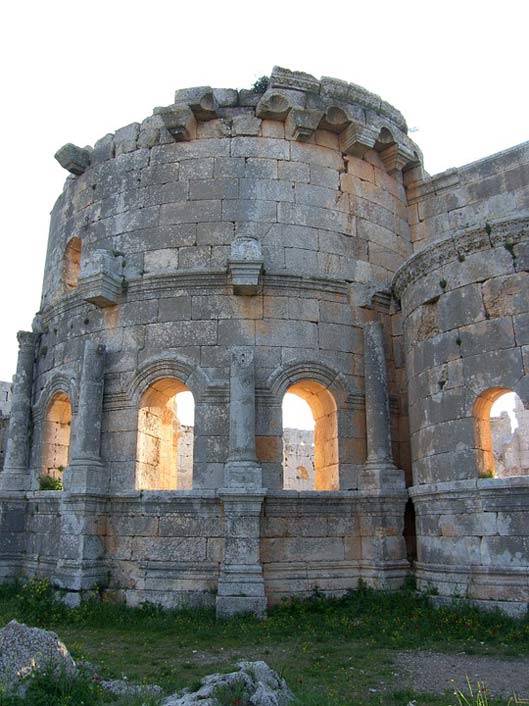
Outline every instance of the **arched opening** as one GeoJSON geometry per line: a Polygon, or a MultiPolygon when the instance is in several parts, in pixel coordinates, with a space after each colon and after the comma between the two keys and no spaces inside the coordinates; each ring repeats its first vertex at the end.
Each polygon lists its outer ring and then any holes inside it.
{"type": "Polygon", "coordinates": [[[62,489],[62,475],[69,462],[70,437],[71,433],[72,409],[67,394],[60,392],[55,394],[49,403],[45,419],[41,461],[41,488],[62,489]]]}
{"type": "Polygon", "coordinates": [[[332,393],[318,382],[307,380],[292,384],[283,397],[283,485],[285,489],[308,490],[339,490],[339,480],[337,414],[336,404],[332,393]]]}
{"type": "Polygon", "coordinates": [[[194,406],[193,395],[183,383],[173,378],[163,378],[151,384],[141,397],[138,415],[138,428],[136,466],[136,487],[140,489],[163,490],[192,489],[194,406]]]}
{"type": "Polygon", "coordinates": [[[64,253],[63,264],[63,271],[64,283],[66,291],[70,291],[76,288],[78,284],[80,269],[82,244],[80,238],[76,237],[72,237],[68,242],[64,253]]]}
{"type": "Polygon", "coordinates": [[[529,474],[529,414],[518,395],[507,388],[498,387],[489,389],[480,395],[474,407],[474,415],[476,423],[476,443],[478,458],[478,469],[480,477],[505,477],[529,474]]]}

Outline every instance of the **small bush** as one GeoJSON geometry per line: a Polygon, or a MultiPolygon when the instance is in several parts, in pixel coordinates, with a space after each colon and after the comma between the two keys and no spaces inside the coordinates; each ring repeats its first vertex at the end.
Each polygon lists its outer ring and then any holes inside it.
{"type": "Polygon", "coordinates": [[[251,89],[256,93],[264,94],[269,86],[269,78],[266,76],[262,76],[256,80],[251,89]]]}
{"type": "Polygon", "coordinates": [[[59,490],[63,490],[62,478],[55,478],[49,475],[44,475],[39,478],[39,490],[52,490],[54,491],[59,490]]]}

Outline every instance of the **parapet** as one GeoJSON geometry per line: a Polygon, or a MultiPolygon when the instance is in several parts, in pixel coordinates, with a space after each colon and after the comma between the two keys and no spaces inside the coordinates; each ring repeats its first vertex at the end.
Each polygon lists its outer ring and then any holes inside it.
{"type": "Polygon", "coordinates": [[[286,139],[303,142],[309,140],[317,129],[324,129],[338,134],[341,152],[360,158],[371,148],[379,153],[388,173],[408,169],[421,163],[422,157],[415,143],[408,137],[405,119],[399,111],[376,95],[355,84],[324,76],[319,80],[308,74],[274,67],[265,91],[261,93],[251,90],[218,89],[205,86],[176,90],[174,104],[155,108],[152,115],[141,123],[133,123],[103,137],[93,147],[82,148],[69,144],[62,147],[55,155],[61,166],[75,175],[80,175],[91,166],[137,149],[154,147],[176,141],[190,141],[198,137],[250,136],[259,134],[259,119],[276,120],[284,123],[286,139]],[[213,120],[218,122],[208,130],[204,125],[213,120]]]}

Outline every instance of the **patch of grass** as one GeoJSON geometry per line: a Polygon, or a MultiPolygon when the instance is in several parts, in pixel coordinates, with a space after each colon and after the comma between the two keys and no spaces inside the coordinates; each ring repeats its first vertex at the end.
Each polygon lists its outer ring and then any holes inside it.
{"type": "Polygon", "coordinates": [[[55,630],[76,658],[93,662],[104,677],[116,678],[126,674],[133,682],[158,684],[170,693],[194,684],[207,673],[233,671],[237,661],[262,659],[283,676],[298,699],[298,706],[379,706],[401,706],[415,699],[418,705],[447,706],[456,700],[407,692],[404,701],[394,674],[392,649],[430,649],[438,651],[504,655],[529,655],[529,619],[516,620],[498,612],[485,613],[464,605],[434,608],[427,597],[417,595],[411,590],[392,593],[377,592],[363,586],[340,599],[330,599],[317,592],[308,600],[289,600],[273,608],[262,621],[247,615],[227,620],[216,619],[213,609],[166,610],[149,603],[135,608],[94,598],[73,609],[64,607],[49,584],[36,581],[24,584],[0,586],[0,625],[12,619],[55,630]]]}

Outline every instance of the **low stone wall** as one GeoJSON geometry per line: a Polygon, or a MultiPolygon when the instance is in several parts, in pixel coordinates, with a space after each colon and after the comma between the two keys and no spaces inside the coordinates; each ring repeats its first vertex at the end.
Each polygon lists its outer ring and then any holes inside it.
{"type": "Polygon", "coordinates": [[[418,547],[418,560],[416,564],[417,587],[424,591],[433,591],[441,596],[468,598],[487,607],[497,606],[512,613],[526,612],[529,583],[529,540],[526,533],[529,520],[529,477],[446,482],[413,487],[409,490],[415,506],[418,547]]]}
{"type": "MultiPolygon", "coordinates": [[[[407,497],[405,490],[385,496],[340,492],[308,492],[282,491],[266,496],[261,521],[260,553],[268,602],[273,603],[288,595],[308,596],[316,589],[335,595],[356,587],[360,577],[370,585],[381,588],[398,588],[409,571],[403,536],[404,509],[407,497]]],[[[106,513],[95,518],[101,540],[90,557],[93,562],[103,562],[108,578],[108,588],[133,606],[146,601],[170,607],[214,605],[225,546],[225,519],[222,501],[214,491],[141,491],[112,496],[106,500],[106,513]]],[[[6,541],[0,551],[0,576],[35,575],[60,579],[68,542],[66,529],[75,518],[69,509],[74,496],[56,491],[37,491],[1,504],[0,521],[6,541]]]]}

